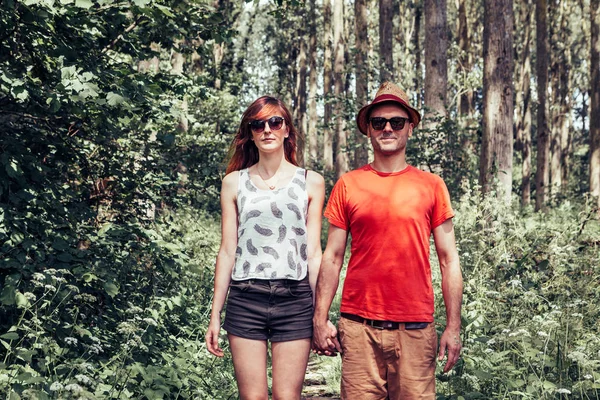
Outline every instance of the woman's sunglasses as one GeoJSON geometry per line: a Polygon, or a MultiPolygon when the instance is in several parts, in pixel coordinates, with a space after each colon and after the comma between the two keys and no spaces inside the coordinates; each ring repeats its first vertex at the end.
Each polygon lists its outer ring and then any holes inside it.
{"type": "Polygon", "coordinates": [[[394,130],[400,130],[404,128],[406,121],[410,118],[400,117],[395,117],[388,119],[381,117],[374,117],[370,119],[371,126],[375,130],[383,130],[388,122],[390,122],[391,128],[394,130]]]}
{"type": "Polygon", "coordinates": [[[265,128],[265,124],[268,123],[271,130],[275,131],[281,129],[283,125],[284,120],[285,119],[279,116],[275,116],[265,120],[254,120],[249,123],[251,130],[256,133],[262,133],[265,128]]]}

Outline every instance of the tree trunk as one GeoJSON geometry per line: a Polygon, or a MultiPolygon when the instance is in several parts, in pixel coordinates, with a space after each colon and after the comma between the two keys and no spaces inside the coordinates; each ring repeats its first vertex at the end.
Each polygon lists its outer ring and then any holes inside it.
{"type": "Polygon", "coordinates": [[[521,3],[520,14],[520,30],[522,34],[521,40],[523,44],[519,60],[520,60],[518,79],[518,84],[519,90],[516,91],[516,104],[518,108],[517,119],[517,149],[521,151],[522,159],[521,205],[526,206],[530,204],[531,198],[531,124],[532,120],[531,111],[531,90],[530,86],[531,74],[531,53],[530,49],[531,39],[531,27],[533,23],[533,16],[531,0],[526,0],[521,3]]]}
{"type": "Polygon", "coordinates": [[[499,195],[506,203],[510,202],[512,187],[513,129],[513,34],[513,16],[511,0],[484,0],[484,65],[483,88],[483,133],[480,164],[480,180],[484,193],[490,191],[494,173],[498,179],[500,188],[499,195]]]}
{"type": "Polygon", "coordinates": [[[317,108],[317,59],[316,8],[315,0],[311,0],[309,6],[309,25],[310,23],[309,32],[310,37],[309,40],[309,98],[307,134],[309,166],[314,169],[317,165],[318,155],[318,148],[317,125],[318,121],[317,108]]]}
{"type": "Polygon", "coordinates": [[[387,81],[391,81],[393,76],[393,38],[393,22],[394,10],[392,0],[379,0],[379,39],[380,47],[379,56],[381,60],[380,65],[380,77],[381,83],[387,81]]]}
{"type": "MultiPolygon", "coordinates": [[[[442,117],[446,116],[447,77],[447,53],[448,45],[447,22],[446,0],[424,0],[425,22],[425,106],[431,114],[430,117],[442,117]]],[[[438,124],[426,124],[432,127],[438,124]]]]}
{"type": "Polygon", "coordinates": [[[326,171],[332,171],[334,167],[333,164],[333,135],[331,129],[332,105],[331,107],[332,87],[332,54],[331,9],[331,0],[324,0],[323,4],[324,24],[324,42],[323,87],[324,99],[325,103],[324,107],[323,150],[323,157],[324,167],[326,171]]]}
{"type": "MultiPolygon", "coordinates": [[[[549,78],[550,95],[549,104],[553,106],[548,108],[550,121],[549,128],[550,141],[549,148],[549,192],[548,194],[550,202],[554,200],[556,196],[560,191],[562,177],[560,159],[561,154],[560,141],[560,109],[558,106],[560,99],[559,74],[560,55],[556,52],[552,51],[549,56],[550,61],[549,78]]],[[[559,27],[555,26],[556,22],[558,18],[553,18],[553,13],[551,10],[549,18],[553,23],[549,25],[549,34],[550,38],[549,49],[558,49],[558,31],[559,27]]]]}
{"type": "Polygon", "coordinates": [[[591,194],[598,197],[599,214],[600,216],[600,0],[590,0],[591,41],[590,50],[590,78],[591,83],[590,88],[590,190],[591,194]]]}
{"type": "Polygon", "coordinates": [[[348,159],[346,145],[347,145],[346,134],[346,121],[344,115],[344,100],[345,96],[344,83],[344,50],[345,44],[343,32],[344,32],[344,0],[334,0],[333,17],[333,36],[334,58],[334,72],[335,98],[335,119],[336,145],[335,152],[336,156],[335,160],[336,174],[338,180],[342,175],[348,171],[348,159]]]}
{"type": "MultiPolygon", "coordinates": [[[[356,0],[354,4],[356,41],[355,46],[355,62],[356,102],[358,107],[361,107],[367,103],[368,89],[368,31],[367,8],[367,0],[356,0]]],[[[356,145],[354,153],[354,168],[358,168],[364,165],[368,162],[368,144],[367,137],[361,133],[356,129],[355,133],[356,141],[356,145]]]]}
{"type": "Polygon", "coordinates": [[[549,178],[548,171],[549,149],[549,136],[547,120],[547,103],[546,99],[547,95],[548,75],[548,51],[547,4],[546,0],[536,0],[536,64],[537,86],[538,101],[537,118],[537,159],[536,182],[536,210],[545,209],[547,200],[547,194],[549,178]]]}
{"type": "Polygon", "coordinates": [[[296,82],[296,104],[294,104],[294,112],[296,115],[296,128],[299,133],[297,143],[297,160],[300,166],[304,166],[304,141],[306,136],[307,124],[306,112],[307,108],[307,89],[306,85],[307,69],[307,59],[305,34],[304,29],[299,29],[298,34],[298,40],[300,41],[300,45],[298,57],[298,72],[296,82]]]}
{"type": "Polygon", "coordinates": [[[421,4],[417,4],[415,8],[415,26],[412,39],[414,47],[415,56],[415,60],[414,67],[415,71],[414,86],[413,91],[416,95],[415,104],[417,109],[421,110],[423,101],[421,96],[422,90],[421,84],[422,78],[421,53],[421,49],[419,37],[421,28],[422,8],[421,4]]]}
{"type": "MultiPolygon", "coordinates": [[[[467,0],[457,0],[458,18],[457,30],[460,53],[458,61],[459,61],[458,69],[460,74],[461,74],[465,77],[471,72],[470,53],[470,46],[469,33],[467,19],[467,0]]],[[[472,115],[473,91],[469,88],[461,88],[462,92],[458,98],[458,114],[466,118],[472,115]]]]}

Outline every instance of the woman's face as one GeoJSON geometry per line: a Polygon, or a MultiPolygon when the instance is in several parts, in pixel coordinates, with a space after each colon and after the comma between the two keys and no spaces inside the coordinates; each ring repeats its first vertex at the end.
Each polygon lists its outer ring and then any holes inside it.
{"type": "Polygon", "coordinates": [[[270,111],[266,106],[255,118],[250,121],[250,128],[253,141],[260,152],[268,152],[279,151],[283,149],[284,141],[289,135],[289,129],[283,117],[283,113],[279,108],[269,107],[270,111]]]}

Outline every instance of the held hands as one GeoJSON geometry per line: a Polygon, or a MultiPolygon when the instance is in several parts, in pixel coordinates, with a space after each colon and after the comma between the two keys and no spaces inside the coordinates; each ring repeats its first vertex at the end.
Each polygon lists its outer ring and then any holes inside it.
{"type": "Polygon", "coordinates": [[[340,344],[337,337],[337,328],[328,320],[325,322],[314,323],[313,341],[312,345],[313,353],[320,355],[332,356],[336,356],[337,354],[342,352],[340,344]]]}
{"type": "Polygon", "coordinates": [[[460,330],[454,330],[446,328],[441,337],[439,351],[438,356],[438,360],[441,361],[446,353],[447,351],[447,360],[443,370],[444,374],[451,370],[458,360],[460,356],[461,349],[462,347],[460,337],[460,330]]]}
{"type": "Polygon", "coordinates": [[[212,354],[218,357],[224,357],[224,352],[219,346],[220,322],[220,315],[215,317],[211,317],[210,321],[205,338],[206,343],[208,351],[212,354]]]}

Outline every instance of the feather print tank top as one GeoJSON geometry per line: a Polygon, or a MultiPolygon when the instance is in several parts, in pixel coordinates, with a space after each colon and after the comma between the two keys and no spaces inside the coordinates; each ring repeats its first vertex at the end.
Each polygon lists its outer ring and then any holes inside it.
{"type": "Polygon", "coordinates": [[[251,180],[247,169],[240,170],[237,197],[238,219],[238,243],[236,251],[235,263],[232,273],[232,280],[259,279],[286,279],[301,280],[306,277],[308,268],[307,257],[307,238],[306,225],[308,202],[306,187],[305,170],[299,167],[290,182],[285,186],[272,191],[257,188],[251,180]]]}

